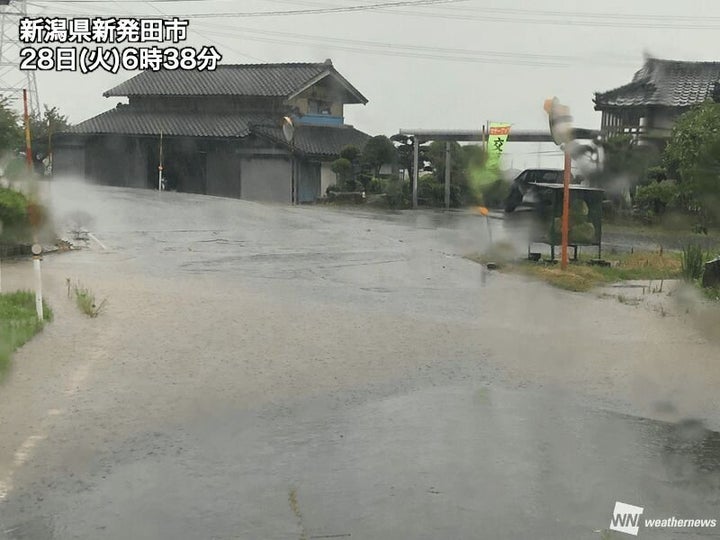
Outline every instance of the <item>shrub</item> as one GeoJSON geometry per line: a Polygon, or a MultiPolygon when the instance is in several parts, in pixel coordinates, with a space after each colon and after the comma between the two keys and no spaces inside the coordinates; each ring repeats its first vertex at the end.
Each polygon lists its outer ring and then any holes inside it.
{"type": "Polygon", "coordinates": [[[24,195],[14,190],[5,188],[0,188],[0,231],[0,242],[15,242],[29,239],[29,225],[27,209],[28,202],[24,195]]]}
{"type": "Polygon", "coordinates": [[[436,181],[434,176],[431,174],[426,174],[419,177],[418,182],[418,198],[423,200],[427,204],[431,206],[435,206],[443,204],[444,200],[444,186],[436,181]]]}
{"type": "Polygon", "coordinates": [[[480,191],[483,205],[492,208],[503,208],[506,200],[510,192],[511,187],[509,183],[501,179],[481,187],[480,191]]]}
{"type": "Polygon", "coordinates": [[[635,200],[636,205],[642,210],[651,211],[657,215],[662,214],[668,206],[672,206],[677,202],[680,195],[680,191],[676,183],[670,180],[665,180],[658,182],[653,182],[645,186],[639,186],[636,191],[635,200]]]}
{"type": "Polygon", "coordinates": [[[367,192],[375,194],[379,194],[384,192],[386,188],[387,182],[382,180],[383,179],[373,177],[367,185],[367,192]]]}
{"type": "Polygon", "coordinates": [[[406,208],[410,206],[411,200],[411,188],[409,182],[405,182],[396,177],[387,181],[385,189],[388,206],[393,209],[406,208]]]}
{"type": "Polygon", "coordinates": [[[683,278],[687,281],[693,281],[698,279],[703,275],[705,255],[701,246],[697,244],[688,244],[683,249],[681,261],[682,265],[681,268],[683,278]]]}
{"type": "Polygon", "coordinates": [[[97,304],[95,294],[89,289],[78,284],[75,285],[74,290],[76,300],[76,304],[80,310],[82,312],[89,317],[96,318],[104,309],[107,305],[107,299],[104,299],[97,304]]]}

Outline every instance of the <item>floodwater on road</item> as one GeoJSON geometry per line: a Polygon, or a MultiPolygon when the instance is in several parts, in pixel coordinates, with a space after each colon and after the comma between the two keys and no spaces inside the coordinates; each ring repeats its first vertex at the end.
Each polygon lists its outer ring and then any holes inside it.
{"type": "MultiPolygon", "coordinates": [[[[108,539],[515,538],[603,538],[616,501],[644,507],[644,518],[717,519],[720,488],[719,350],[682,313],[662,315],[595,296],[560,292],[510,275],[488,273],[462,256],[487,246],[487,222],[472,214],[429,212],[387,214],[311,207],[291,208],[200,196],[58,183],[51,187],[56,218],[72,220],[98,237],[85,250],[44,258],[46,296],[55,311],[55,321],[13,357],[13,368],[0,387],[0,539],[108,539]],[[98,319],[83,318],[67,295],[67,280],[80,282],[110,302],[98,319]]],[[[718,528],[641,530],[646,538],[703,538],[718,535],[718,528]]],[[[3,265],[4,288],[32,287],[27,261],[3,265]]],[[[493,235],[525,250],[523,235],[512,223],[492,219],[493,235]]]]}
{"type": "MultiPolygon", "coordinates": [[[[644,506],[644,518],[716,518],[720,494],[720,436],[697,425],[678,426],[591,409],[552,396],[486,386],[469,385],[429,389],[374,399],[348,407],[325,398],[243,413],[223,408],[191,421],[134,434],[101,457],[86,462],[82,480],[69,477],[55,479],[42,489],[21,490],[9,506],[18,513],[6,533],[8,538],[104,538],[111,539],[199,538],[210,539],[252,538],[275,539],[352,538],[600,538],[600,531],[608,528],[615,501],[644,506]]],[[[681,529],[682,538],[717,537],[716,529],[681,529]]],[[[649,538],[677,538],[678,529],[642,531],[649,538]]]]}

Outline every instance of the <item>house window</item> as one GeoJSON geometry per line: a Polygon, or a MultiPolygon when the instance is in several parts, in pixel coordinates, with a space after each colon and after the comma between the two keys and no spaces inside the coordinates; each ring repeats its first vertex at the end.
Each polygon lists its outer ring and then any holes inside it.
{"type": "Polygon", "coordinates": [[[331,115],[331,103],[324,101],[312,99],[308,101],[308,114],[331,115]]]}

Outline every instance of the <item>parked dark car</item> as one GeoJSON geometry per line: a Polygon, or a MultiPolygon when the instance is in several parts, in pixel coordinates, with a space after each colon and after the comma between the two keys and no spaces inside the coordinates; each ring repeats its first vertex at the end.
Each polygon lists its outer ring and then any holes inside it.
{"type": "MultiPolygon", "coordinates": [[[[512,212],[519,206],[524,203],[534,204],[534,192],[533,185],[538,183],[553,184],[562,184],[564,172],[562,169],[526,169],[519,174],[512,182],[511,190],[505,201],[505,212],[512,212]]],[[[576,179],[572,178],[570,183],[576,183],[576,179]]]]}

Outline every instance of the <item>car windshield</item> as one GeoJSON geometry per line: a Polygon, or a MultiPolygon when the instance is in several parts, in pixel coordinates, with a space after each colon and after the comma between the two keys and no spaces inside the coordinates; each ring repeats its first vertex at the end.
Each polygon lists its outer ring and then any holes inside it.
{"type": "Polygon", "coordinates": [[[622,539],[704,539],[720,537],[720,51],[712,45],[720,29],[720,2],[445,0],[0,0],[0,540],[622,539]]]}

